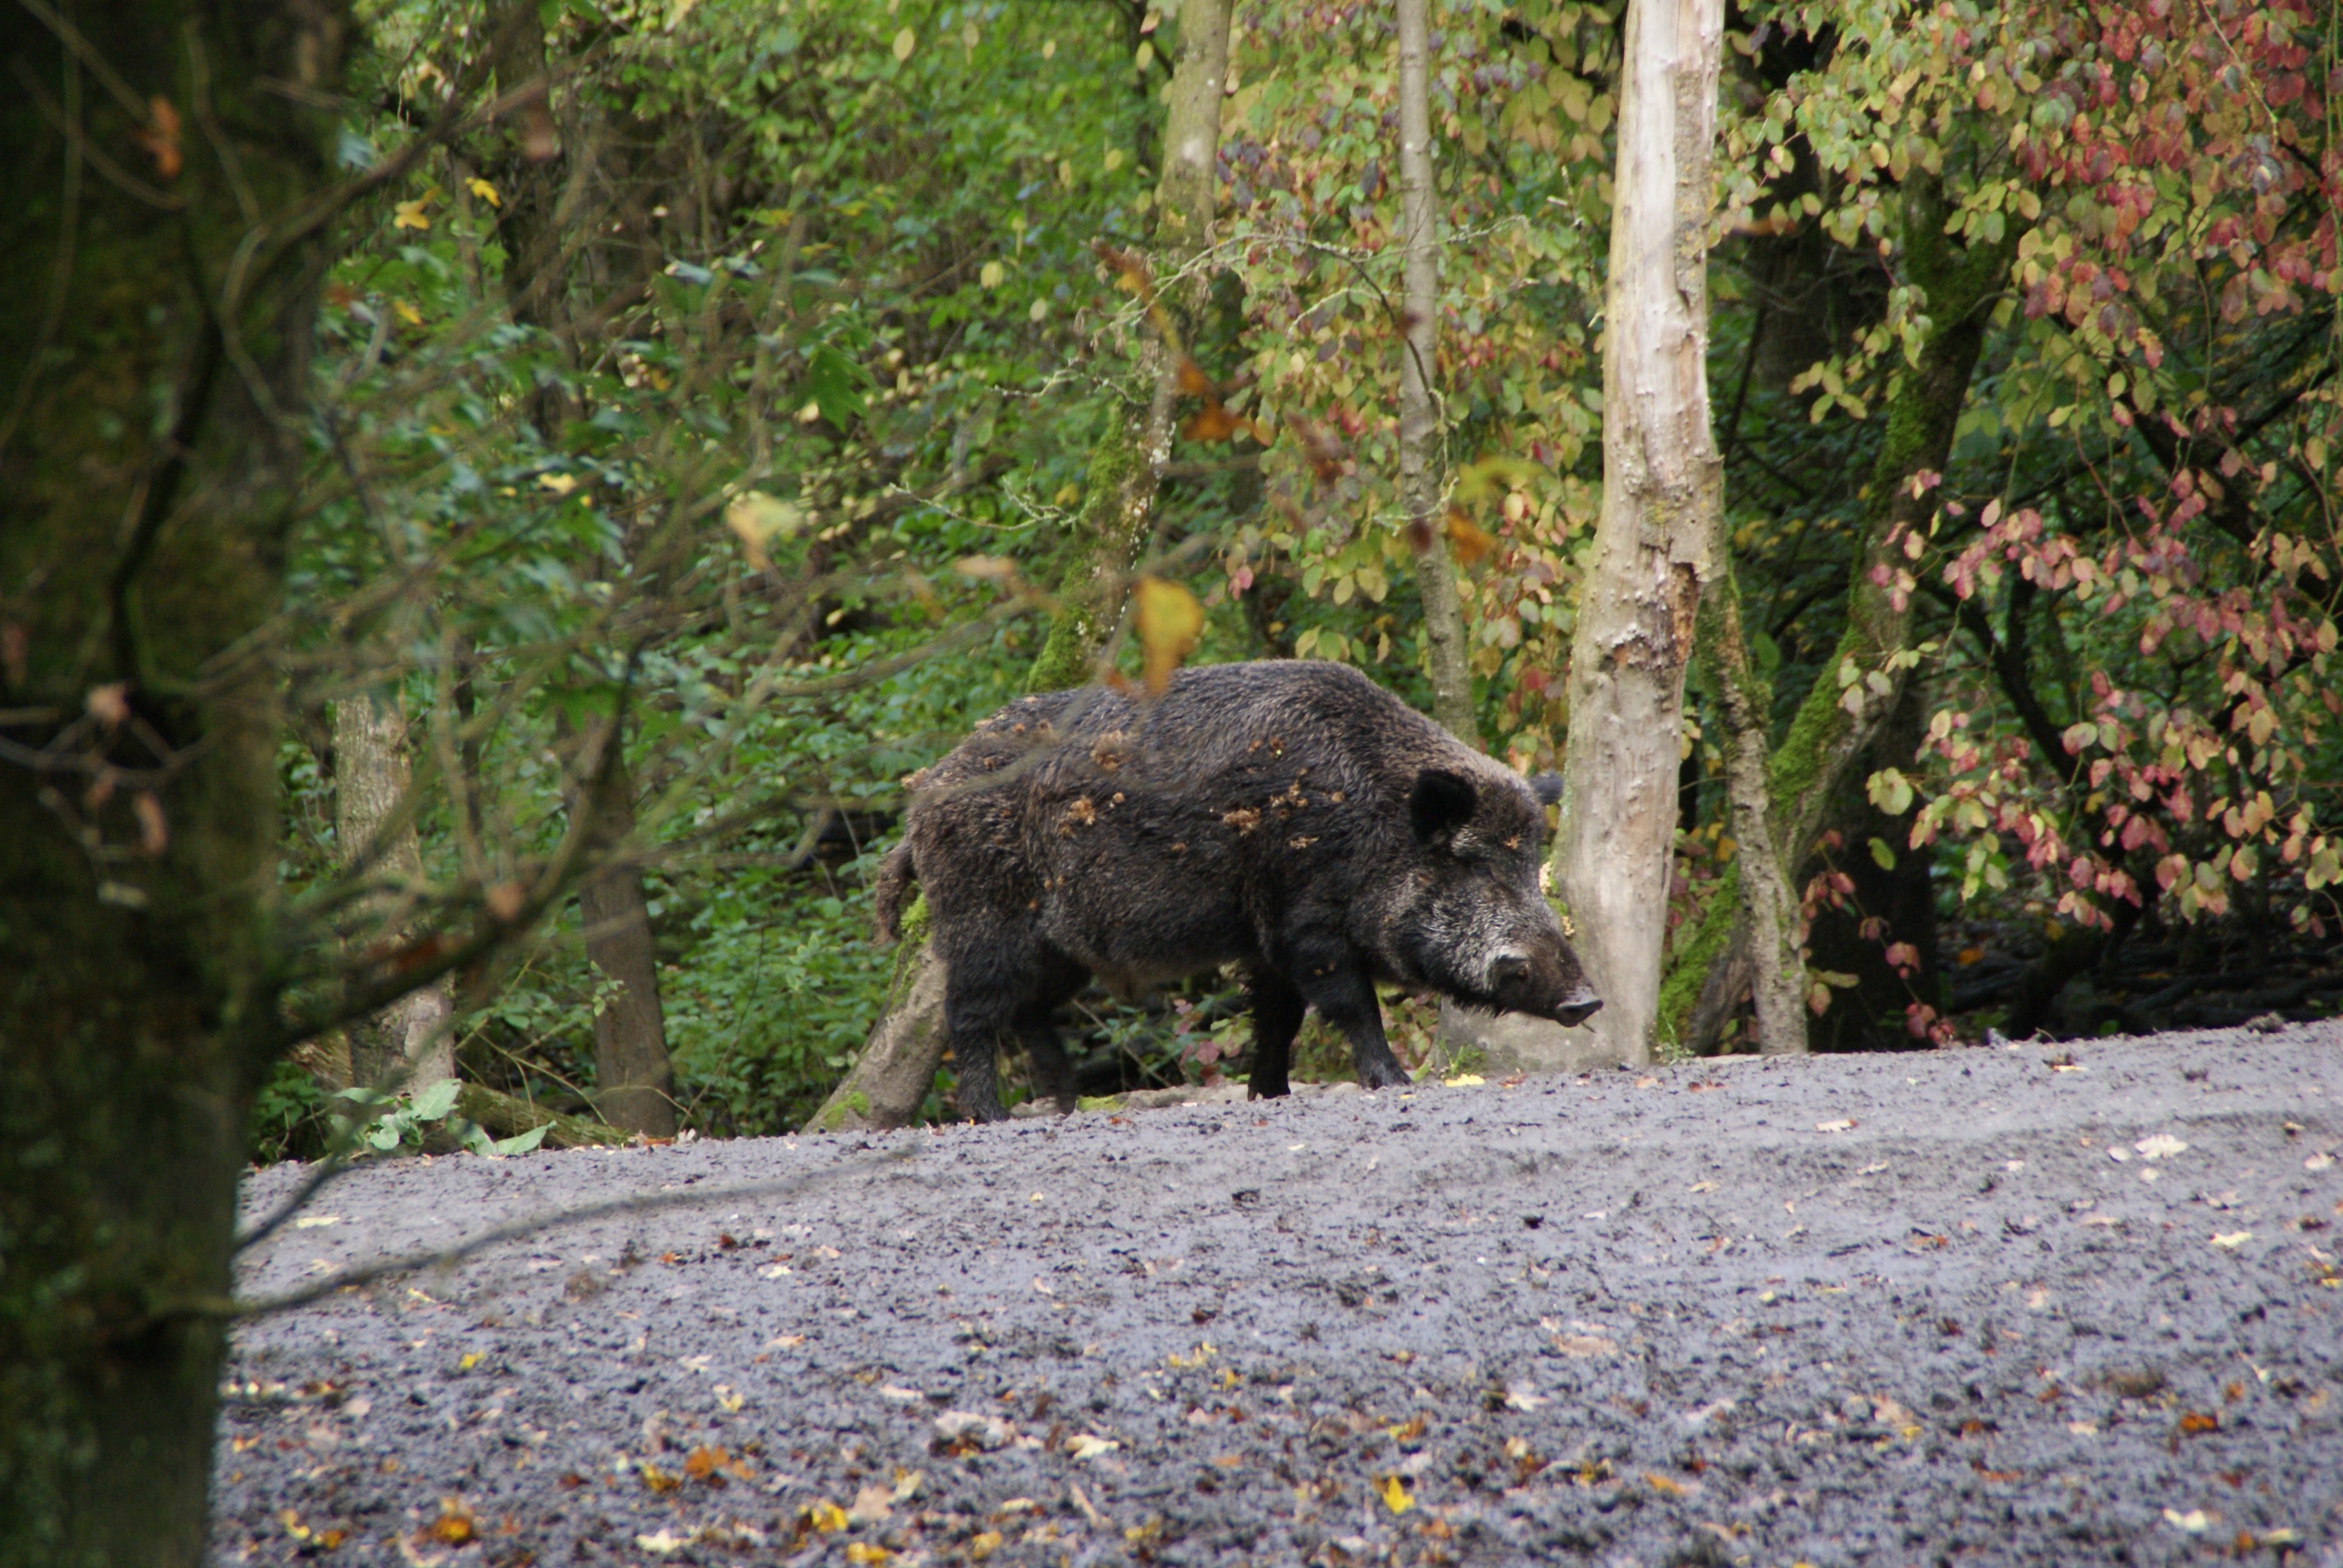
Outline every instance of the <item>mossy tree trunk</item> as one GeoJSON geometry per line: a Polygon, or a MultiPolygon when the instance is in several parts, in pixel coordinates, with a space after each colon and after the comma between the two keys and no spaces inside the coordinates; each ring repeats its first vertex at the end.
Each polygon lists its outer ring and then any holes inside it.
{"type": "MultiPolygon", "coordinates": [[[[1918,484],[1920,475],[1942,472],[2020,229],[2014,222],[2000,244],[1964,246],[1943,233],[1951,207],[1939,176],[1916,172],[1906,186],[1899,236],[1904,279],[1924,292],[1930,327],[1916,365],[1903,369],[1890,386],[1881,444],[1866,487],[1866,514],[1849,583],[1846,625],[1838,646],[1771,754],[1767,773],[1771,844],[1787,878],[1809,851],[1835,789],[1896,707],[1907,671],[1913,624],[1908,594],[1895,588],[1895,573],[1910,566],[1905,540],[1915,532],[1925,538],[1936,508],[1935,492],[1918,484]]],[[[1664,988],[1661,1034],[1698,1054],[1709,1049],[1752,973],[1744,892],[1737,870],[1729,869],[1697,932],[1681,948],[1664,988]]]]}
{"type": "Polygon", "coordinates": [[[1429,110],[1429,37],[1425,0],[1398,0],[1399,161],[1404,250],[1403,313],[1399,447],[1402,501],[1408,521],[1422,607],[1426,664],[1433,692],[1433,717],[1466,744],[1478,747],[1465,621],[1446,539],[1443,503],[1445,487],[1443,430],[1438,393],[1439,257],[1436,227],[1437,206],[1429,110]]]}
{"type": "MultiPolygon", "coordinates": [[[[1130,412],[1117,410],[1094,446],[1081,508],[1048,632],[1025,684],[1031,692],[1062,689],[1088,683],[1121,618],[1131,577],[1152,534],[1155,497],[1172,447],[1180,362],[1209,301],[1209,280],[1200,262],[1211,245],[1220,125],[1234,0],[1190,0],[1181,8],[1179,49],[1163,138],[1165,159],[1156,191],[1156,286],[1170,328],[1150,327],[1139,360],[1149,399],[1134,428],[1130,412]]],[[[926,909],[922,899],[908,910],[885,1005],[860,1056],[807,1126],[809,1131],[853,1131],[902,1127],[917,1115],[944,1060],[944,974],[925,943],[926,909]]]]}
{"type": "Polygon", "coordinates": [[[1770,685],[1752,666],[1745,648],[1736,583],[1728,562],[1720,560],[1718,575],[1701,608],[1699,631],[1701,652],[1725,727],[1725,782],[1731,826],[1735,839],[1756,1011],[1759,1050],[1769,1055],[1804,1052],[1807,1045],[1805,968],[1800,933],[1800,901],[1773,842],[1768,787],[1770,685]]]}
{"type": "Polygon", "coordinates": [[[1721,499],[1721,467],[1711,431],[1705,364],[1707,228],[1713,199],[1711,167],[1723,26],[1723,0],[1641,0],[1629,7],[1604,323],[1604,494],[1572,644],[1564,798],[1554,859],[1555,886],[1575,926],[1574,946],[1604,1007],[1589,1025],[1619,1060],[1648,1060],[1661,977],[1671,859],[1676,831],[1684,684],[1721,499]]]}
{"type": "Polygon", "coordinates": [[[0,106],[0,254],[57,288],[14,288],[0,304],[0,376],[19,404],[0,463],[0,1564],[194,1568],[202,1562],[223,1325],[180,1304],[225,1295],[251,1100],[280,1046],[271,922],[277,829],[275,683],[254,661],[217,661],[277,608],[299,469],[316,299],[326,260],[297,215],[329,185],[337,103],[350,22],[337,0],[125,0],[108,7],[0,7],[0,56],[24,83],[0,106]]]}

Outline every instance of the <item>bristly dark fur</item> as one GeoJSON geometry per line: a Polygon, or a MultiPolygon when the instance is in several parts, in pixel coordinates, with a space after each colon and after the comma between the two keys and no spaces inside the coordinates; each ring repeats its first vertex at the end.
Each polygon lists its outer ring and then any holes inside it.
{"type": "Polygon", "coordinates": [[[1151,700],[1095,688],[1026,698],[998,713],[914,784],[905,843],[883,863],[876,890],[880,930],[892,934],[912,874],[926,890],[935,951],[947,966],[947,1027],[958,1063],[962,1113],[998,1118],[991,1053],[1003,1036],[1026,1045],[1043,1087],[1071,1109],[1072,1081],[1050,1015],[1094,974],[1121,992],[1234,962],[1250,972],[1255,1015],[1254,1093],[1284,1093],[1291,1040],[1312,1004],[1349,1037],[1362,1083],[1371,1088],[1406,1081],[1383,1036],[1375,982],[1422,986],[1475,1005],[1577,1021],[1597,1006],[1537,884],[1544,809],[1530,783],[1468,748],[1353,668],[1318,661],[1274,661],[1183,670],[1151,700]]]}

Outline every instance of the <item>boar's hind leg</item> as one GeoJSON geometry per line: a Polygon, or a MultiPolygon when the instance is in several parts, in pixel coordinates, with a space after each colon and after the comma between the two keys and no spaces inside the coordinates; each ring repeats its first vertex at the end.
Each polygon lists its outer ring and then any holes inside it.
{"type": "Polygon", "coordinates": [[[1037,1091],[1051,1100],[1061,1113],[1069,1113],[1077,1108],[1078,1095],[1072,1069],[1051,1015],[1054,1010],[1053,1004],[1022,1011],[1018,1019],[1017,1032],[1027,1051],[1037,1091]]]}
{"type": "Polygon", "coordinates": [[[1249,1099],[1281,1097],[1288,1093],[1292,1046],[1304,1016],[1307,1002],[1284,974],[1265,968],[1254,970],[1250,978],[1255,1054],[1249,1081],[1249,1099]]]}
{"type": "Polygon", "coordinates": [[[1364,1089],[1406,1086],[1412,1081],[1389,1047],[1374,988],[1364,972],[1344,956],[1299,963],[1296,971],[1303,995],[1327,1022],[1339,1030],[1351,1043],[1358,1082],[1364,1089]]]}

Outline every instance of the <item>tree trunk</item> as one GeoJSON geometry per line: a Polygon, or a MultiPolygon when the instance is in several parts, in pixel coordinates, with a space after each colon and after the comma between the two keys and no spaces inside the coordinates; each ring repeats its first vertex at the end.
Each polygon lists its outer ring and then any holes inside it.
{"type": "MultiPolygon", "coordinates": [[[[421,841],[411,814],[395,821],[411,786],[405,718],[399,706],[361,694],[333,704],[334,769],[337,844],[345,867],[370,855],[370,875],[389,888],[370,901],[381,925],[366,932],[369,941],[395,945],[406,935],[397,911],[422,879],[421,841]]],[[[409,1091],[456,1075],[451,983],[444,980],[407,995],[376,1019],[349,1028],[349,1081],[358,1084],[396,1083],[409,1091]]]]}
{"type": "MultiPolygon", "coordinates": [[[[1229,46],[1232,0],[1187,0],[1180,14],[1180,52],[1167,112],[1164,163],[1154,203],[1161,303],[1172,322],[1172,342],[1160,331],[1151,334],[1140,360],[1150,399],[1135,436],[1125,413],[1113,416],[1094,447],[1072,553],[1063,572],[1051,623],[1027,680],[1027,690],[1046,691],[1081,686],[1097,676],[1096,662],[1120,620],[1131,571],[1152,532],[1153,501],[1172,450],[1180,359],[1209,298],[1208,278],[1195,264],[1210,246],[1217,183],[1217,151],[1229,46]]],[[[854,1065],[806,1126],[809,1131],[900,1128],[916,1116],[944,1059],[944,973],[923,941],[927,911],[922,899],[907,910],[898,961],[884,1008],[854,1065]]]]}
{"type": "Polygon", "coordinates": [[[332,0],[253,0],[244,5],[146,1],[78,9],[108,78],[75,59],[31,7],[0,7],[0,55],[28,84],[0,99],[0,252],[26,273],[63,279],[60,307],[29,286],[0,299],[0,375],[23,404],[0,466],[0,1565],[201,1564],[224,1331],[175,1304],[225,1293],[251,1099],[276,1053],[277,960],[266,947],[276,882],[276,684],[250,661],[214,664],[277,608],[298,472],[321,253],[280,225],[231,293],[221,282],[251,228],[237,197],[280,218],[330,182],[337,103],[348,22],[332,0]],[[151,195],[81,165],[84,149],[103,149],[151,195]],[[63,137],[45,116],[42,98],[75,130],[63,137]]]}
{"type": "MultiPolygon", "coordinates": [[[[1896,703],[1906,671],[1912,624],[1908,598],[1898,604],[1894,574],[1908,568],[1904,536],[1927,528],[1936,503],[1932,490],[1916,490],[1918,475],[1943,471],[1987,328],[1990,308],[2004,281],[2022,227],[2013,219],[2000,244],[1962,246],[1942,232],[1950,209],[1938,177],[1916,171],[1905,188],[1901,244],[1904,275],[1925,292],[1932,329],[1916,367],[1901,371],[1882,413],[1883,437],[1866,489],[1867,519],[1850,579],[1847,624],[1836,651],[1805,698],[1768,765],[1770,840],[1788,875],[1808,852],[1833,793],[1896,703]]],[[[1715,1033],[1750,980],[1750,953],[1737,867],[1729,868],[1697,930],[1679,950],[1661,1004],[1662,1032],[1697,1054],[1714,1049],[1715,1033]]]]}
{"type": "Polygon", "coordinates": [[[1725,722],[1725,782],[1748,933],[1747,946],[1754,983],[1759,1051],[1767,1054],[1803,1053],[1807,1048],[1806,971],[1801,947],[1800,900],[1773,842],[1767,782],[1771,687],[1751,666],[1744,641],[1737,588],[1729,562],[1725,562],[1701,609],[1701,643],[1725,722]]]}
{"type": "MultiPolygon", "coordinates": [[[[613,1127],[654,1137],[672,1137],[678,1125],[654,945],[639,869],[622,860],[592,871],[578,887],[584,945],[593,968],[601,978],[595,1012],[597,1110],[613,1127]]],[[[568,810],[591,812],[586,851],[590,860],[609,857],[629,848],[635,828],[632,785],[617,719],[601,734],[599,757],[589,744],[564,786],[568,810]]]]}
{"type": "Polygon", "coordinates": [[[1445,487],[1443,428],[1435,387],[1438,368],[1439,259],[1436,229],[1436,193],[1431,149],[1427,0],[1398,0],[1399,162],[1404,251],[1403,316],[1399,442],[1402,500],[1407,518],[1423,613],[1425,653],[1435,719],[1468,745],[1478,748],[1480,738],[1473,709],[1466,625],[1449,555],[1442,505],[1445,487]]]}
{"type": "Polygon", "coordinates": [[[1713,196],[1710,172],[1723,21],[1723,0],[1634,0],[1629,9],[1604,326],[1604,498],[1573,640],[1563,806],[1554,859],[1557,890],[1575,925],[1575,948],[1604,1007],[1590,1026],[1621,1060],[1649,1060],[1666,933],[1667,894],[1675,831],[1684,682],[1721,500],[1721,468],[1711,433],[1706,377],[1706,229],[1713,196]]]}

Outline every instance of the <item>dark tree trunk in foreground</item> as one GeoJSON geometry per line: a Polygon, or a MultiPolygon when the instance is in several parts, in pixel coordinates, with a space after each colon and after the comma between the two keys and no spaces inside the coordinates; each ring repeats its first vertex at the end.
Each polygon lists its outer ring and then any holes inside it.
{"type": "MultiPolygon", "coordinates": [[[[1152,532],[1154,499],[1172,446],[1180,357],[1209,300],[1207,279],[1180,274],[1210,246],[1222,103],[1226,76],[1232,0],[1189,0],[1180,14],[1180,53],[1166,118],[1165,159],[1155,195],[1161,300],[1172,325],[1169,334],[1152,328],[1141,359],[1141,379],[1151,395],[1135,429],[1126,413],[1113,417],[1095,446],[1076,537],[1059,588],[1059,605],[1028,680],[1029,690],[1042,691],[1080,686],[1095,678],[1098,658],[1120,623],[1131,577],[1152,532]]],[[[921,900],[908,910],[885,1006],[854,1065],[807,1125],[811,1131],[902,1127],[918,1114],[944,1057],[944,976],[925,945],[926,910],[921,900]]]]}
{"type": "Polygon", "coordinates": [[[0,306],[0,1564],[189,1564],[201,1561],[223,1325],[174,1305],[224,1294],[250,1100],[276,1047],[276,980],[263,942],[277,830],[272,679],[265,668],[216,658],[275,609],[289,521],[320,257],[290,216],[327,184],[332,116],[308,107],[337,93],[347,22],[336,0],[126,1],[64,8],[92,26],[87,38],[20,4],[1,7],[0,246],[14,283],[0,306]],[[238,267],[238,246],[257,224],[266,233],[238,267]]]}

